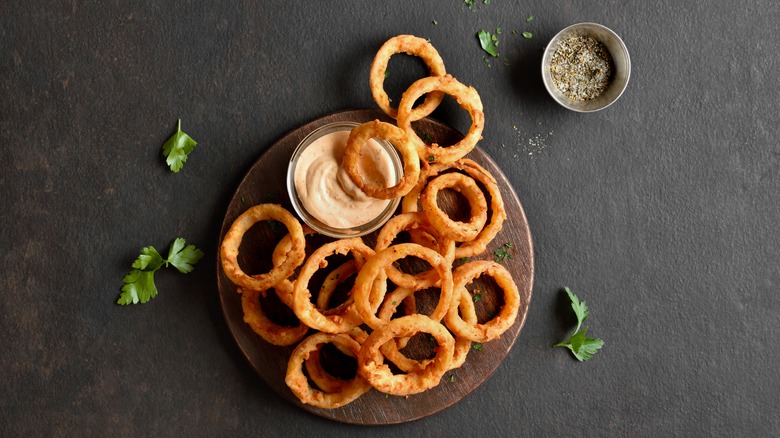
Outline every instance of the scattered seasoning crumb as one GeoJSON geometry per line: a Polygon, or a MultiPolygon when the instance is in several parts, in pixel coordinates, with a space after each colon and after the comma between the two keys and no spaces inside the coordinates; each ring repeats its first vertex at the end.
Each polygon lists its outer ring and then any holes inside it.
{"type": "Polygon", "coordinates": [[[527,39],[531,39],[533,36],[534,35],[530,32],[524,31],[523,33],[522,31],[522,36],[527,39]]]}
{"type": "Polygon", "coordinates": [[[435,20],[432,20],[433,25],[438,25],[438,21],[434,19],[435,20]]]}
{"type": "MultiPolygon", "coordinates": [[[[539,156],[547,152],[547,148],[549,147],[549,140],[553,135],[555,131],[550,131],[546,133],[537,133],[529,135],[526,131],[517,125],[513,125],[512,128],[516,133],[517,141],[516,145],[524,155],[534,160],[539,156]]],[[[542,125],[541,121],[538,125],[542,125]]],[[[517,154],[514,158],[518,158],[517,154]]]]}
{"type": "Polygon", "coordinates": [[[592,36],[575,36],[561,42],[553,55],[550,68],[553,82],[560,91],[570,99],[578,101],[590,100],[601,95],[608,86],[613,74],[613,60],[608,50],[592,36]]]}

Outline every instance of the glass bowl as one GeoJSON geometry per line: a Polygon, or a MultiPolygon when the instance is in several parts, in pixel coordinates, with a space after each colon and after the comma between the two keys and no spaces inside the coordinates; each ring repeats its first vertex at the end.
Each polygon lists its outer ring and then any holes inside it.
{"type": "MultiPolygon", "coordinates": [[[[315,140],[337,131],[350,131],[361,124],[356,122],[334,122],[322,126],[314,130],[303,138],[294,151],[289,162],[287,174],[287,190],[294,209],[300,218],[308,225],[318,233],[335,238],[346,238],[363,236],[380,228],[393,216],[401,201],[400,197],[389,200],[387,205],[378,216],[363,224],[348,228],[335,227],[325,223],[308,211],[299,196],[295,183],[295,173],[301,156],[305,150],[313,144],[315,140]]],[[[403,164],[397,151],[389,142],[375,138],[373,140],[377,142],[390,157],[395,174],[396,180],[394,184],[400,179],[403,173],[403,164]]]]}

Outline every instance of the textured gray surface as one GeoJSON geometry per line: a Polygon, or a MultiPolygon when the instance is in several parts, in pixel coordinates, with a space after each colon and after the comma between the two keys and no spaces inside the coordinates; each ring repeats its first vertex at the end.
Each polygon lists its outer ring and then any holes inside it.
{"type": "MultiPolygon", "coordinates": [[[[471,11],[460,1],[329,2],[304,6],[290,2],[74,2],[3,2],[0,6],[0,267],[4,282],[0,322],[0,427],[4,435],[362,435],[370,431],[380,435],[618,436],[773,435],[780,433],[780,378],[776,372],[780,274],[780,165],[778,88],[780,4],[774,1],[734,2],[591,1],[478,2],[471,11]],[[366,83],[372,55],[386,38],[403,32],[431,38],[451,74],[480,91],[487,112],[483,148],[502,166],[524,205],[533,234],[537,266],[531,313],[512,352],[487,383],[449,410],[411,424],[367,429],[328,422],[285,403],[267,388],[244,361],[227,330],[217,299],[214,267],[219,227],[229,198],[246,170],[274,140],[294,128],[331,111],[374,106],[366,83]],[[578,21],[596,21],[616,30],[629,47],[633,69],[628,89],[615,105],[594,115],[566,112],[545,95],[538,69],[543,46],[561,28],[578,21]],[[142,245],[165,247],[179,234],[207,251],[192,274],[157,273],[158,297],[149,304],[127,308],[114,305],[123,277],[142,245]],[[591,304],[590,333],[606,339],[604,350],[584,364],[550,345],[565,337],[573,324],[561,288],[566,284],[591,304]],[[199,144],[180,174],[169,173],[160,155],[160,145],[173,133],[177,117],[199,144]],[[494,61],[488,69],[474,35],[477,29],[504,29],[499,48],[510,64],[494,61]],[[531,41],[512,34],[511,30],[534,32],[531,41]]],[[[469,119],[450,104],[433,115],[463,131],[469,119]]],[[[399,74],[418,65],[390,62],[399,74]]]]}

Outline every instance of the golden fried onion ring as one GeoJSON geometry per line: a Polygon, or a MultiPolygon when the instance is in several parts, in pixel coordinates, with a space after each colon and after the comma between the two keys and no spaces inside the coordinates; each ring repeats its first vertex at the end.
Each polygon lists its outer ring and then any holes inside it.
{"type": "Polygon", "coordinates": [[[357,357],[362,346],[347,334],[314,333],[302,341],[294,350],[289,360],[285,381],[296,397],[303,403],[321,408],[330,409],[340,407],[349,403],[371,389],[371,386],[359,374],[344,384],[339,391],[329,393],[312,388],[303,372],[303,362],[310,353],[318,349],[321,344],[332,343],[350,351],[357,357]]]}
{"type": "Polygon", "coordinates": [[[457,301],[453,301],[445,319],[446,325],[455,335],[469,339],[475,342],[486,342],[496,339],[513,325],[518,313],[520,302],[520,294],[509,271],[501,265],[492,261],[472,261],[459,266],[453,273],[456,293],[462,293],[466,286],[481,275],[491,276],[502,290],[504,295],[504,303],[499,312],[490,320],[484,323],[469,323],[463,320],[459,314],[457,301]]]}
{"type": "Polygon", "coordinates": [[[420,157],[425,163],[450,163],[458,160],[472,150],[481,138],[484,127],[484,116],[482,103],[478,93],[474,88],[463,85],[450,75],[426,77],[415,82],[404,92],[398,110],[397,125],[405,132],[416,146],[420,157]],[[412,107],[417,100],[425,94],[434,91],[441,91],[454,97],[460,106],[469,113],[472,123],[465,137],[455,144],[448,147],[441,147],[437,144],[428,145],[416,134],[411,124],[414,120],[412,107]]]}
{"type": "MultiPolygon", "coordinates": [[[[390,105],[390,100],[383,86],[388,63],[391,56],[398,53],[404,53],[421,58],[427,66],[432,76],[442,76],[446,74],[444,63],[437,51],[427,40],[411,35],[400,35],[390,39],[384,43],[376,54],[371,67],[369,80],[371,92],[376,103],[385,113],[393,119],[397,118],[398,111],[390,105]]],[[[414,121],[422,119],[434,111],[443,99],[443,92],[432,92],[427,95],[423,103],[411,111],[410,118],[414,121]]]]}
{"type": "Polygon", "coordinates": [[[325,244],[313,252],[306,261],[300,271],[296,280],[293,295],[293,311],[300,320],[310,327],[328,333],[345,333],[358,326],[361,322],[360,316],[353,305],[345,307],[344,313],[325,315],[312,304],[308,283],[314,273],[319,269],[327,266],[326,257],[335,254],[343,254],[352,253],[359,266],[368,258],[374,255],[374,251],[363,243],[360,238],[350,238],[335,241],[325,244]]]}
{"type": "MultiPolygon", "coordinates": [[[[266,341],[274,345],[281,346],[287,346],[295,344],[305,337],[310,328],[300,322],[297,326],[291,327],[280,325],[268,318],[259,301],[261,292],[247,289],[243,289],[241,298],[244,320],[252,329],[256,333],[266,341]]],[[[277,295],[290,294],[293,288],[292,284],[287,279],[283,280],[272,289],[277,295]]]]}
{"type": "MultiPolygon", "coordinates": [[[[433,242],[427,242],[425,246],[436,250],[452,263],[454,258],[455,244],[454,240],[447,238],[437,238],[438,233],[422,212],[413,212],[399,214],[387,221],[380,231],[376,238],[375,251],[379,251],[388,247],[402,230],[411,232],[416,231],[424,233],[423,235],[432,238],[433,242]],[[432,243],[434,247],[428,246],[432,243]]],[[[415,274],[409,274],[403,272],[391,264],[386,269],[388,277],[396,285],[408,288],[423,288],[435,285],[438,281],[439,277],[435,270],[431,270],[415,274]]]]}
{"type": "Polygon", "coordinates": [[[459,258],[479,255],[484,252],[488,245],[500,231],[507,216],[500,190],[496,181],[492,174],[471,159],[464,158],[455,163],[453,166],[464,171],[476,181],[482,184],[490,198],[490,206],[491,214],[488,222],[475,238],[462,244],[456,248],[454,257],[459,258]]]}
{"type": "Polygon", "coordinates": [[[437,321],[441,320],[448,310],[452,299],[453,286],[451,262],[435,251],[414,243],[402,243],[385,248],[369,258],[360,270],[356,279],[352,292],[358,314],[364,323],[375,330],[381,327],[387,323],[374,315],[377,309],[372,292],[373,286],[377,279],[383,277],[387,267],[395,261],[408,256],[415,256],[427,261],[438,274],[440,279],[440,292],[438,304],[429,317],[437,321]]]}
{"type": "Polygon", "coordinates": [[[234,284],[243,288],[259,291],[267,290],[291,275],[294,270],[303,263],[305,256],[305,240],[303,230],[298,220],[280,205],[274,204],[261,204],[249,208],[235,220],[225,235],[220,248],[220,257],[224,273],[234,284]],[[255,224],[264,220],[276,220],[284,224],[290,233],[292,241],[291,249],[287,253],[287,259],[282,265],[274,266],[268,273],[250,276],[241,269],[237,260],[241,242],[245,233],[255,224]]]}
{"type": "Polygon", "coordinates": [[[349,136],[345,147],[342,165],[353,182],[368,196],[379,199],[390,199],[403,196],[411,190],[417,182],[420,174],[420,162],[417,150],[404,131],[389,123],[374,120],[374,121],[364,123],[352,129],[349,136]],[[400,153],[403,164],[403,174],[399,181],[392,187],[379,187],[364,181],[359,169],[359,160],[363,145],[372,138],[377,138],[388,141],[400,153]]]}
{"type": "Polygon", "coordinates": [[[416,314],[402,317],[392,320],[380,328],[373,331],[365,341],[360,349],[358,356],[358,374],[364,378],[375,388],[381,392],[394,395],[407,395],[419,393],[438,385],[442,376],[451,364],[454,348],[454,339],[445,326],[424,315],[416,314]],[[384,357],[380,350],[381,346],[398,337],[410,337],[420,332],[431,333],[438,345],[435,356],[423,370],[411,373],[394,375],[388,365],[384,364],[384,357]]]}
{"type": "MultiPolygon", "coordinates": [[[[446,170],[459,170],[465,172],[484,187],[484,191],[490,196],[490,216],[488,222],[475,238],[456,247],[454,257],[457,259],[465,257],[476,256],[484,252],[488,245],[502,229],[507,216],[503,200],[497,182],[492,174],[474,161],[467,158],[463,158],[449,165],[434,164],[424,171],[418,183],[403,199],[401,205],[403,213],[419,211],[418,202],[421,193],[429,179],[446,170]]],[[[428,237],[413,230],[409,232],[413,242],[423,244],[428,243],[428,237]]]]}
{"type": "Polygon", "coordinates": [[[457,173],[446,173],[438,176],[429,182],[422,193],[420,201],[423,212],[440,236],[446,237],[461,242],[472,240],[477,236],[484,226],[487,220],[487,203],[483,193],[472,177],[457,173]],[[438,205],[437,199],[440,191],[447,188],[454,190],[465,196],[470,205],[471,215],[469,222],[453,221],[438,205]]]}

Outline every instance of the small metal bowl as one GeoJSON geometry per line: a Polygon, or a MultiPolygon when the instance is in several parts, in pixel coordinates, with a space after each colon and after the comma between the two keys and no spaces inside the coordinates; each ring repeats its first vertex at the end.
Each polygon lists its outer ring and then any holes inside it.
{"type": "Polygon", "coordinates": [[[623,93],[629,81],[631,66],[628,50],[620,37],[614,32],[605,26],[595,23],[578,23],[565,28],[555,35],[546,47],[542,61],[541,71],[544,84],[548,92],[556,102],[568,109],[579,112],[593,112],[606,108],[616,101],[623,93]],[[608,86],[599,96],[588,100],[575,100],[568,97],[556,86],[552,79],[551,66],[553,56],[562,41],[578,36],[590,36],[599,42],[610,52],[613,62],[613,73],[608,86]]]}
{"type": "MultiPolygon", "coordinates": [[[[287,190],[294,209],[300,218],[313,229],[321,234],[336,238],[346,238],[363,236],[377,230],[388,220],[392,217],[401,201],[401,198],[395,198],[389,201],[388,205],[377,217],[366,223],[350,228],[337,228],[324,223],[307,210],[298,195],[295,185],[295,170],[301,155],[315,140],[333,132],[342,131],[349,132],[360,124],[356,122],[333,122],[320,127],[308,134],[298,145],[292,155],[288,166],[287,179],[287,190]]],[[[387,141],[375,138],[376,142],[380,144],[390,157],[397,179],[403,174],[403,164],[397,150],[387,141]]]]}

